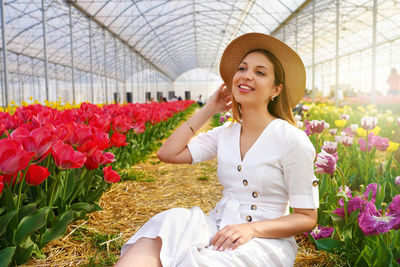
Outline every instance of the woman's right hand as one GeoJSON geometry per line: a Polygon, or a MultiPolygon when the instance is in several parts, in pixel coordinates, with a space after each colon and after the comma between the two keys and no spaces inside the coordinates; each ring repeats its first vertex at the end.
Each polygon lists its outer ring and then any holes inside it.
{"type": "Polygon", "coordinates": [[[224,83],[219,86],[219,87],[209,99],[206,106],[210,108],[216,113],[225,112],[231,109],[232,105],[232,98],[231,93],[228,89],[224,83]]]}

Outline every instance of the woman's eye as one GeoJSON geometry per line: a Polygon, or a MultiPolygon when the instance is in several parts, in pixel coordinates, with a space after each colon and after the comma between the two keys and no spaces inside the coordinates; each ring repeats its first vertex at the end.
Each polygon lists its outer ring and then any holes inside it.
{"type": "Polygon", "coordinates": [[[256,71],[257,75],[265,76],[265,73],[261,71],[257,71],[257,73],[256,71]]]}
{"type": "Polygon", "coordinates": [[[245,70],[245,68],[243,67],[239,67],[238,70],[239,71],[245,70]]]}

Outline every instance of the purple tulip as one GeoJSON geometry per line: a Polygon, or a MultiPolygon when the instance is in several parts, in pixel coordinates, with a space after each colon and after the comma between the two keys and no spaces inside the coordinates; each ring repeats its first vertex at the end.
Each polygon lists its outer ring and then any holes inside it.
{"type": "Polygon", "coordinates": [[[324,174],[324,173],[332,175],[334,172],[336,168],[336,164],[337,160],[336,160],[335,156],[328,153],[323,150],[317,155],[317,159],[315,163],[316,168],[315,172],[320,173],[324,174]]]}
{"type": "Polygon", "coordinates": [[[308,137],[309,136],[312,134],[312,133],[310,129],[310,124],[308,120],[305,120],[304,122],[305,130],[304,130],[308,137]]]}
{"type": "Polygon", "coordinates": [[[400,217],[400,195],[395,195],[397,196],[393,197],[392,202],[388,207],[388,213],[389,215],[393,215],[397,217],[400,217]]]}
{"type": "Polygon", "coordinates": [[[324,141],[324,145],[322,147],[323,150],[330,154],[335,154],[337,151],[337,146],[338,146],[337,142],[328,141],[324,141]]]}
{"type": "Polygon", "coordinates": [[[353,136],[354,133],[352,132],[351,127],[352,126],[350,126],[346,127],[346,128],[342,130],[342,137],[343,135],[343,134],[353,136]]]}
{"type": "Polygon", "coordinates": [[[378,150],[382,151],[386,151],[386,150],[389,146],[389,140],[388,138],[384,138],[379,136],[373,136],[372,139],[372,143],[378,150]]]}
{"type": "Polygon", "coordinates": [[[361,125],[363,129],[369,131],[375,128],[377,124],[377,118],[375,117],[362,117],[361,121],[361,125]]]}
{"type": "Polygon", "coordinates": [[[365,235],[376,235],[381,233],[385,233],[392,229],[392,221],[394,217],[390,216],[382,215],[376,208],[373,202],[367,202],[364,209],[360,212],[358,220],[361,229],[365,235]]]}
{"type": "MultiPolygon", "coordinates": [[[[350,198],[347,208],[347,213],[350,214],[355,211],[357,210],[361,210],[365,203],[365,200],[362,199],[358,196],[353,197],[355,198],[350,198]]],[[[344,208],[343,198],[342,197],[339,201],[339,206],[340,204],[341,208],[339,207],[331,213],[334,213],[344,218],[345,217],[344,208]]]]}
{"type": "MultiPolygon", "coordinates": [[[[370,183],[366,188],[362,196],[364,200],[368,200],[370,192],[371,192],[371,200],[374,204],[375,203],[376,195],[377,195],[378,187],[377,183],[370,183]]],[[[379,192],[381,188],[381,186],[380,185],[379,188],[379,192]]]]}
{"type": "Polygon", "coordinates": [[[310,233],[316,241],[317,240],[323,238],[330,237],[332,235],[334,228],[330,227],[320,227],[320,225],[318,225],[315,229],[310,232],[310,233]]]}
{"type": "Polygon", "coordinates": [[[400,186],[400,176],[397,176],[395,179],[395,184],[398,186],[400,186]]]}
{"type": "Polygon", "coordinates": [[[342,139],[342,144],[345,146],[352,146],[353,142],[353,136],[343,136],[342,139]]]}
{"type": "Polygon", "coordinates": [[[310,129],[312,134],[318,133],[322,133],[325,128],[325,124],[324,120],[319,121],[317,120],[312,120],[310,123],[310,129]]]}

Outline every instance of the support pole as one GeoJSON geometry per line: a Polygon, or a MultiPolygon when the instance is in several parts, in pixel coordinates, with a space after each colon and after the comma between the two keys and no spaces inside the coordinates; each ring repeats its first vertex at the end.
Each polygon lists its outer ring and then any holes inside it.
{"type": "Polygon", "coordinates": [[[73,102],[77,101],[76,100],[76,91],[75,78],[74,59],[73,39],[72,20],[72,10],[71,5],[68,5],[69,9],[69,17],[70,35],[70,43],[71,61],[71,72],[72,86],[73,102]]]}
{"type": "MultiPolygon", "coordinates": [[[[115,58],[115,93],[119,92],[118,91],[118,81],[117,76],[118,78],[117,67],[117,45],[116,38],[114,35],[114,46],[115,50],[114,48],[115,58]]],[[[117,100],[119,100],[118,98],[117,100]]]]}
{"type": "Polygon", "coordinates": [[[46,96],[46,100],[49,101],[49,94],[48,75],[48,67],[47,48],[47,38],[46,23],[47,25],[46,18],[45,9],[44,0],[41,1],[42,5],[42,16],[43,34],[43,39],[44,55],[44,59],[45,77],[45,86],[46,96]]]}
{"type": "Polygon", "coordinates": [[[8,79],[7,60],[7,47],[5,23],[4,8],[4,2],[5,1],[1,0],[1,17],[2,37],[2,44],[3,64],[3,72],[4,78],[3,82],[4,86],[3,99],[3,106],[4,108],[8,106],[8,79]]]}
{"type": "Polygon", "coordinates": [[[338,91],[339,93],[339,4],[340,6],[339,0],[336,0],[336,49],[335,70],[336,68],[335,75],[336,75],[335,80],[335,85],[336,83],[335,90],[335,103],[337,107],[339,104],[338,91]]]}
{"type": "Polygon", "coordinates": [[[106,32],[104,28],[103,30],[103,34],[104,38],[103,42],[104,58],[104,70],[105,86],[105,101],[107,105],[108,103],[108,95],[107,78],[107,69],[106,52],[106,32]]]}
{"type": "Polygon", "coordinates": [[[316,92],[315,83],[315,43],[315,0],[312,3],[312,99],[314,102],[316,92]]]}
{"type": "Polygon", "coordinates": [[[376,99],[376,38],[377,32],[376,28],[377,20],[377,0],[373,0],[373,24],[372,22],[373,27],[372,38],[373,36],[372,51],[372,64],[371,75],[372,79],[371,81],[372,85],[372,89],[371,96],[372,104],[375,105],[376,99]]]}
{"type": "Polygon", "coordinates": [[[93,105],[94,103],[94,93],[93,76],[93,67],[92,50],[92,35],[91,24],[91,20],[92,19],[88,18],[89,24],[89,41],[90,59],[90,75],[91,93],[91,99],[93,105]]]}

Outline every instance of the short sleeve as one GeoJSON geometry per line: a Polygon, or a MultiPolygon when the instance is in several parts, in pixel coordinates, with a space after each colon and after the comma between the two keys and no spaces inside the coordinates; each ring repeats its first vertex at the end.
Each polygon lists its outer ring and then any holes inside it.
{"type": "Polygon", "coordinates": [[[193,160],[191,164],[193,164],[204,161],[209,160],[217,156],[218,138],[221,132],[225,126],[223,125],[212,129],[205,133],[201,133],[193,138],[187,146],[192,156],[193,160]]]}
{"type": "Polygon", "coordinates": [[[315,149],[308,137],[303,131],[296,131],[296,133],[291,136],[284,151],[283,158],[283,170],[285,183],[289,197],[289,203],[292,208],[311,209],[315,209],[319,207],[319,202],[318,181],[314,174],[314,169],[315,149]]]}

